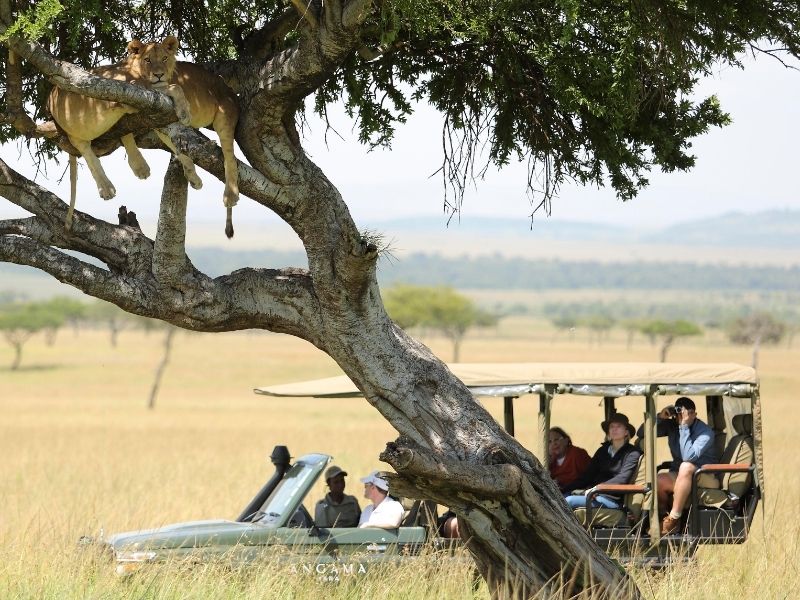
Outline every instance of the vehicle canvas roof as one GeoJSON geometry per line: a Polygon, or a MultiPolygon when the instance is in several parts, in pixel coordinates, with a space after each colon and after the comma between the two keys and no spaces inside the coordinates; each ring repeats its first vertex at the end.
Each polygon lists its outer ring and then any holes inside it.
{"type": "MultiPolygon", "coordinates": [[[[561,384],[570,386],[587,385],[621,385],[758,384],[758,376],[753,368],[733,363],[588,363],[456,363],[448,365],[452,372],[478,395],[504,395],[503,388],[514,387],[513,394],[527,393],[518,386],[530,386],[529,394],[537,384],[561,384]]],[[[305,397],[328,398],[358,397],[363,395],[346,375],[302,382],[256,388],[254,393],[279,397],[305,397]]]]}

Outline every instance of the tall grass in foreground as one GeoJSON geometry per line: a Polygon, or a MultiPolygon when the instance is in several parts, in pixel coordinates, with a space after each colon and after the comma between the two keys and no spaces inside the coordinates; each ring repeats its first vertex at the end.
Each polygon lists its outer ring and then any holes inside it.
{"type": "MultiPolygon", "coordinates": [[[[270,561],[245,570],[213,565],[166,565],[144,570],[128,580],[115,576],[110,563],[78,549],[79,536],[125,531],[187,520],[235,517],[272,472],[267,457],[275,444],[287,444],[293,456],[315,451],[328,453],[349,473],[348,492],[361,497],[357,478],[380,466],[376,456],[396,433],[364,400],[275,400],[253,395],[252,387],[337,374],[329,359],[304,342],[284,336],[239,334],[195,335],[179,333],[155,412],[145,409],[152,373],[160,357],[161,338],[123,331],[118,349],[111,349],[105,332],[62,332],[53,348],[35,339],[28,344],[20,373],[3,369],[10,349],[0,348],[0,599],[43,599],[314,598],[488,598],[485,584],[475,585],[469,564],[437,561],[409,562],[335,585],[291,574],[270,561]]],[[[800,599],[800,521],[797,517],[800,492],[800,403],[800,348],[763,348],[761,371],[764,409],[767,488],[763,511],[759,507],[751,537],[744,545],[701,547],[694,562],[658,571],[630,570],[645,598],[664,600],[697,600],[709,598],[800,599]]],[[[553,339],[554,332],[542,324],[519,322],[511,338],[504,333],[466,340],[461,352],[465,361],[603,360],[653,360],[655,350],[642,342],[629,351],[623,338],[588,348],[585,340],[553,339]]],[[[565,425],[577,444],[592,449],[598,444],[602,405],[586,400],[555,402],[554,424],[565,425]]],[[[748,362],[750,349],[706,342],[676,345],[669,359],[676,361],[748,362]]],[[[517,438],[529,448],[535,448],[536,402],[517,402],[517,438]]],[[[625,398],[620,407],[634,420],[641,416],[641,404],[625,398]]],[[[447,340],[424,340],[446,357],[450,349],[447,340]]],[[[502,421],[502,401],[487,400],[487,409],[502,421]]],[[[321,482],[311,492],[311,504],[325,493],[321,482]]]]}

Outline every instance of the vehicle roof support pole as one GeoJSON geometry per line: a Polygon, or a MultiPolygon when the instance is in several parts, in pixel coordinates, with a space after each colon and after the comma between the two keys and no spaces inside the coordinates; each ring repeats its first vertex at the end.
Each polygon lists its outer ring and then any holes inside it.
{"type": "Polygon", "coordinates": [[[539,433],[538,456],[544,467],[547,468],[549,460],[548,444],[551,414],[551,405],[555,390],[555,385],[545,385],[545,391],[539,394],[539,402],[538,425],[539,433]]]}
{"type": "Polygon", "coordinates": [[[514,409],[513,404],[514,396],[505,396],[504,399],[504,428],[511,436],[515,436],[514,429],[514,409]]]}
{"type": "Polygon", "coordinates": [[[645,475],[646,483],[650,485],[651,491],[645,498],[645,509],[649,511],[650,518],[649,531],[651,544],[657,544],[660,539],[660,523],[659,519],[656,483],[657,476],[656,469],[656,440],[657,434],[656,423],[656,407],[655,396],[657,392],[657,386],[651,385],[646,396],[646,409],[644,417],[644,445],[645,475]]]}
{"type": "MultiPolygon", "coordinates": [[[[762,416],[760,400],[760,387],[757,385],[752,388],[751,397],[752,423],[752,431],[753,439],[757,481],[760,491],[762,500],[763,500],[765,491],[764,457],[763,450],[763,441],[762,416]]],[[[762,502],[762,510],[765,505],[762,502]]]]}
{"type": "Polygon", "coordinates": [[[604,415],[605,421],[608,421],[612,415],[616,413],[615,403],[616,397],[604,397],[604,415]]]}

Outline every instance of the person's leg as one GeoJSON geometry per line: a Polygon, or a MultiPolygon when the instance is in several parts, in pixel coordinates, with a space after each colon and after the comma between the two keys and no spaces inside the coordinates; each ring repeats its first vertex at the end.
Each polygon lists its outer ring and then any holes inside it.
{"type": "Polygon", "coordinates": [[[586,505],[586,495],[571,495],[564,498],[571,509],[584,508],[586,505]]]}
{"type": "Polygon", "coordinates": [[[696,466],[688,461],[681,464],[674,483],[672,508],[670,513],[673,518],[680,518],[687,500],[691,492],[692,480],[693,475],[696,470],[696,466]]]}
{"type": "Polygon", "coordinates": [[[593,506],[596,507],[615,509],[620,509],[620,502],[613,499],[603,495],[598,495],[594,497],[593,506]]]}
{"type": "Polygon", "coordinates": [[[659,512],[663,514],[669,512],[669,496],[673,493],[676,474],[677,473],[671,472],[657,474],[657,495],[659,512]]]}

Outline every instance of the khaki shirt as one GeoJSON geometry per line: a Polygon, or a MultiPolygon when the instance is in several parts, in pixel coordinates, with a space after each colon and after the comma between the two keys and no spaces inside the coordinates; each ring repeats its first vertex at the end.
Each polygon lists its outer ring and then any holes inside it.
{"type": "Polygon", "coordinates": [[[354,496],[345,494],[341,504],[335,504],[327,493],[326,496],[316,504],[314,518],[315,524],[320,527],[357,527],[359,522],[361,511],[357,500],[354,496]]]}

